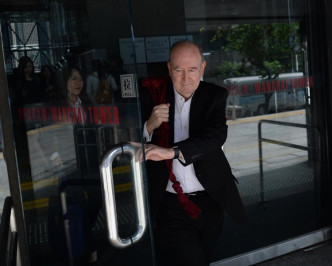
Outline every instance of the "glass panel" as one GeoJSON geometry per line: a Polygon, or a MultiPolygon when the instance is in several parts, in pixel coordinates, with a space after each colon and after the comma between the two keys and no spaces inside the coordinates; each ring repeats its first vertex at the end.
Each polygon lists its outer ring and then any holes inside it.
{"type": "MultiPolygon", "coordinates": [[[[318,229],[320,223],[315,199],[317,193],[315,184],[320,182],[320,159],[317,148],[320,138],[315,127],[320,122],[312,117],[312,110],[321,108],[313,105],[311,95],[322,93],[316,89],[320,74],[313,77],[307,54],[312,50],[308,27],[308,1],[292,0],[256,1],[185,0],[179,5],[179,1],[100,1],[87,0],[83,1],[44,1],[35,8],[13,5],[9,12],[1,11],[1,22],[13,120],[26,222],[33,265],[43,265],[44,261],[58,263],[64,253],[67,257],[59,244],[57,231],[48,228],[57,228],[61,207],[60,191],[68,198],[68,221],[76,222],[77,231],[88,228],[96,236],[101,263],[111,260],[132,263],[140,249],[131,249],[129,254],[111,248],[106,238],[105,219],[100,199],[98,164],[102,156],[112,145],[129,141],[141,142],[136,98],[131,98],[136,78],[141,81],[148,77],[168,76],[166,64],[169,48],[177,39],[192,39],[202,46],[207,63],[204,80],[226,87],[229,92],[227,104],[228,138],[223,148],[239,184],[239,188],[247,213],[246,225],[239,225],[226,215],[222,236],[219,240],[214,259],[218,260],[272,244],[318,229]],[[83,108],[67,108],[67,77],[70,66],[77,65],[81,68],[84,88],[90,98],[93,93],[89,86],[97,78],[89,75],[95,72],[92,59],[101,59],[104,67],[101,72],[111,72],[115,81],[107,81],[99,92],[108,91],[108,83],[112,88],[112,96],[102,93],[83,108]],[[19,59],[27,54],[34,63],[36,75],[41,81],[42,65],[51,65],[55,75],[55,84],[44,83],[44,90],[27,98],[27,91],[17,91],[19,59]],[[135,32],[135,51],[133,45],[130,4],[133,4],[135,32]],[[123,88],[128,90],[120,91],[120,77],[123,73],[123,88]],[[79,215],[90,218],[77,221],[73,219],[79,215]],[[97,221],[91,226],[91,216],[97,217],[97,221]]],[[[137,219],[133,202],[132,173],[127,155],[119,155],[113,165],[116,194],[119,221],[120,235],[124,237],[134,231],[137,219]]],[[[149,265],[151,247],[149,233],[142,241],[145,250],[139,255],[149,265]]],[[[75,242],[71,257],[79,258],[84,246],[75,242]]],[[[68,231],[76,236],[83,237],[80,233],[68,231]]]]}
{"type": "Polygon", "coordinates": [[[236,255],[289,239],[318,229],[317,207],[315,203],[317,175],[320,163],[317,148],[320,136],[314,126],[315,122],[311,117],[312,105],[310,97],[318,80],[314,80],[309,71],[307,39],[306,18],[308,11],[303,1],[216,1],[185,1],[186,26],[187,34],[202,45],[207,63],[204,80],[224,86],[228,89],[229,93],[227,104],[228,138],[224,146],[224,152],[230,163],[233,173],[239,182],[238,186],[246,211],[247,217],[245,225],[240,225],[226,215],[223,231],[215,255],[216,260],[236,255]]]}
{"type": "MultiPolygon", "coordinates": [[[[101,183],[99,166],[105,154],[117,144],[132,142],[141,143],[139,108],[137,98],[134,44],[132,33],[130,2],[98,1],[45,1],[32,8],[28,5],[17,6],[14,2],[9,13],[2,13],[1,22],[15,141],[25,220],[30,256],[30,265],[84,265],[93,261],[100,265],[152,265],[154,261],[148,215],[144,219],[148,226],[141,240],[125,249],[117,249],[110,244],[105,212],[104,195],[101,183]],[[125,39],[125,49],[131,56],[131,64],[124,65],[120,53],[120,42],[125,39]]],[[[113,177],[119,238],[129,238],[136,232],[139,225],[134,182],[136,178],[131,162],[132,158],[125,154],[121,154],[116,157],[111,166],[113,177]]],[[[144,194],[146,185],[144,180],[142,183],[144,194]]]]}

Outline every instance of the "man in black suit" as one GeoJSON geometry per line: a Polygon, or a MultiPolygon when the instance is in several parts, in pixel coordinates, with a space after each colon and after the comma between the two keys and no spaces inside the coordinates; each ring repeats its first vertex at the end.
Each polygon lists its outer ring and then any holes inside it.
{"type": "Polygon", "coordinates": [[[179,41],[172,46],[168,66],[171,83],[164,80],[151,80],[142,85],[147,88],[141,90],[142,108],[142,116],[144,124],[145,154],[149,186],[152,213],[156,220],[156,233],[155,233],[158,265],[195,265],[200,266],[207,265],[211,260],[215,246],[220,235],[223,221],[223,209],[238,221],[244,221],[244,209],[229,164],[223,152],[222,148],[227,136],[226,114],[225,116],[227,93],[226,88],[202,81],[206,63],[203,57],[202,50],[198,45],[190,41],[179,41]],[[164,256],[160,255],[159,250],[164,250],[164,256]]]}

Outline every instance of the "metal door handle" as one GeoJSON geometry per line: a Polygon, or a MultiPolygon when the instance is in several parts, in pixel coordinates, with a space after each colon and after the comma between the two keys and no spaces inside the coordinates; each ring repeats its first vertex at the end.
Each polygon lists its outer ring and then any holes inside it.
{"type": "Polygon", "coordinates": [[[118,248],[125,248],[135,243],[141,239],[146,229],[146,215],[144,194],[142,172],[141,163],[136,161],[135,155],[138,148],[126,143],[116,146],[106,153],[101,162],[100,168],[105,207],[109,241],[114,246],[118,248]],[[113,161],[115,157],[122,154],[129,154],[131,159],[130,163],[134,177],[133,179],[136,208],[138,221],[136,230],[131,237],[120,238],[118,231],[118,222],[116,208],[116,204],[112,166],[113,161]]]}

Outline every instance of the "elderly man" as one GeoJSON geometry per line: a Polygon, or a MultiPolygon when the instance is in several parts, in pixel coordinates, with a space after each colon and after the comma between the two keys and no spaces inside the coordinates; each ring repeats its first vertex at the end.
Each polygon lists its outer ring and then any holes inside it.
{"type": "Polygon", "coordinates": [[[190,41],[181,41],[174,44],[171,49],[168,67],[171,82],[161,79],[147,82],[141,92],[142,108],[142,115],[144,124],[145,150],[152,213],[155,218],[155,232],[158,265],[208,265],[221,232],[223,220],[223,210],[227,211],[231,216],[240,221],[244,221],[244,209],[229,164],[223,152],[222,148],[227,136],[227,129],[225,111],[227,95],[226,89],[213,84],[202,81],[206,62],[203,57],[202,50],[198,45],[190,41]],[[160,250],[164,250],[164,256],[160,255],[160,250]]]}

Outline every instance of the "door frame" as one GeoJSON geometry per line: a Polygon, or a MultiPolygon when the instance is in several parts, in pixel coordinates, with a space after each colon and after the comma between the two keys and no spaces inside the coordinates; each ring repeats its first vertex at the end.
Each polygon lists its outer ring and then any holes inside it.
{"type": "Polygon", "coordinates": [[[5,60],[3,50],[2,34],[0,30],[0,113],[4,146],[4,156],[7,168],[10,193],[13,200],[13,204],[15,220],[18,236],[18,264],[23,266],[31,264],[30,263],[27,239],[24,220],[23,207],[21,195],[18,168],[16,157],[14,134],[11,119],[11,114],[9,104],[9,98],[7,78],[5,68],[5,60]]]}
{"type": "Polygon", "coordinates": [[[263,248],[259,249],[243,254],[236,255],[236,256],[219,261],[211,263],[210,266],[231,266],[235,265],[242,266],[252,265],[287,254],[293,252],[297,250],[303,249],[328,241],[332,239],[332,227],[327,227],[322,229],[285,241],[263,248]]]}

